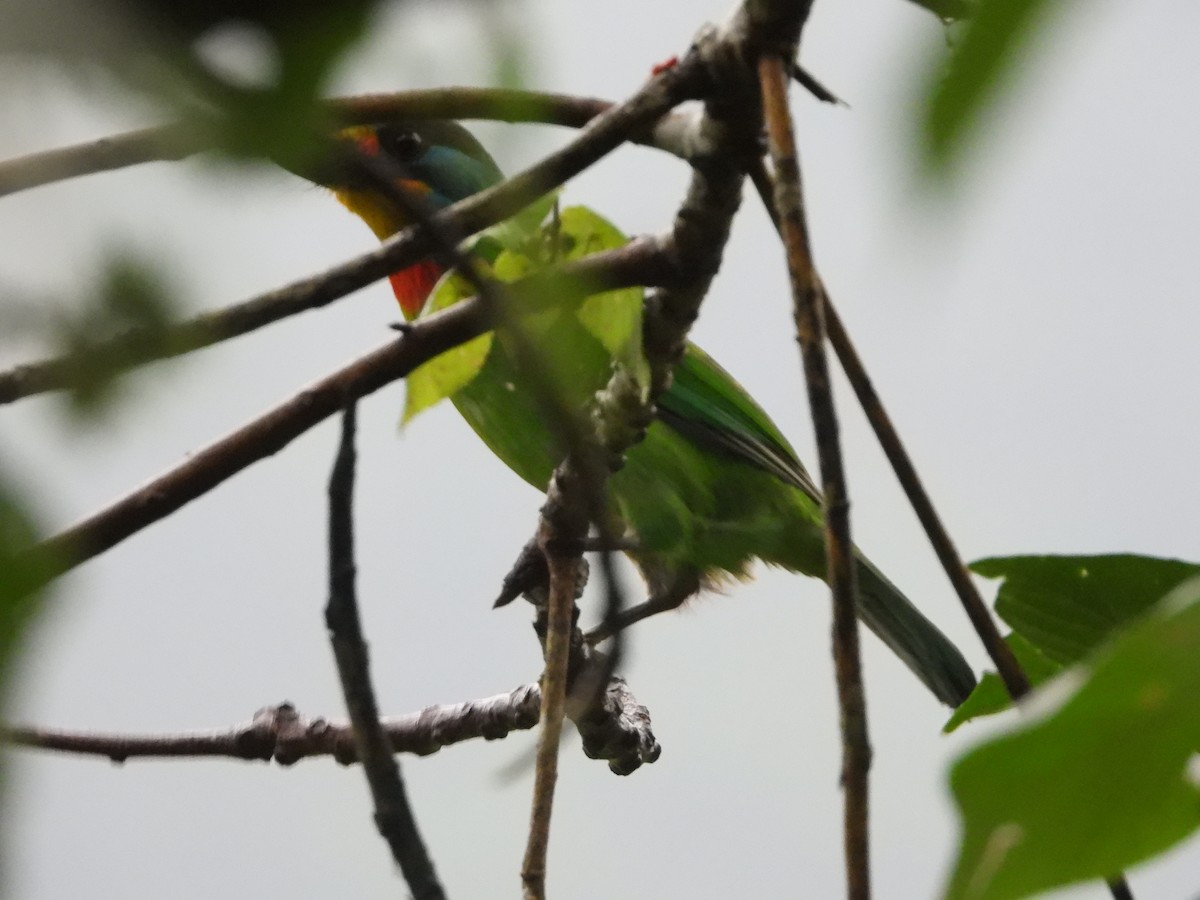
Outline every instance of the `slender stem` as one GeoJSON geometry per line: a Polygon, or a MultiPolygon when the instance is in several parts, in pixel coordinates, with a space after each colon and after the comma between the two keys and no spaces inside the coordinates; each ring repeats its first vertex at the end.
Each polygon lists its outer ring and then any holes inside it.
{"type": "MultiPolygon", "coordinates": [[[[1003,639],[963,560],[936,510],[894,425],[882,402],[827,291],[823,294],[826,325],[830,342],[866,416],[962,605],[1012,698],[1020,699],[1031,689],[1027,678],[1008,645],[1003,639]]],[[[765,206],[771,211],[771,178],[760,162],[751,169],[751,177],[765,206]]],[[[778,229],[781,223],[773,216],[778,229]]]]}
{"type": "Polygon", "coordinates": [[[789,66],[782,57],[768,54],[759,59],[759,73],[771,152],[777,172],[775,203],[779,212],[793,290],[797,333],[801,348],[822,473],[828,578],[833,596],[834,655],[840,708],[843,748],[842,783],[845,794],[844,840],[848,896],[852,900],[868,900],[870,893],[868,813],[868,778],[871,755],[867,726],[856,611],[856,589],[847,492],[839,442],[837,422],[825,357],[822,288],[814,267],[807,232],[799,167],[787,100],[789,66]]]}
{"type": "Polygon", "coordinates": [[[962,604],[1012,698],[1019,699],[1029,692],[1029,682],[1007,643],[1003,639],[951,538],[938,515],[900,438],[869,378],[852,342],[832,304],[827,302],[826,319],[830,341],[892,467],[962,604]]]}
{"type": "Polygon", "coordinates": [[[361,625],[356,596],[356,570],[354,554],[353,500],[356,460],[354,441],[357,409],[353,403],[347,406],[342,417],[341,439],[329,482],[329,598],[324,614],[351,723],[354,741],[373,799],[375,823],[417,900],[442,900],[445,896],[417,827],[393,749],[382,726],[369,670],[368,650],[361,625]]]}
{"type": "Polygon", "coordinates": [[[416,325],[401,340],[392,341],[304,389],[295,396],[192,455],[175,467],[87,518],[25,551],[39,562],[40,586],[80,563],[99,554],[207,492],[251,464],[278,452],[288,443],[352,401],[401,378],[424,361],[485,331],[490,327],[482,305],[467,300],[416,325]]]}

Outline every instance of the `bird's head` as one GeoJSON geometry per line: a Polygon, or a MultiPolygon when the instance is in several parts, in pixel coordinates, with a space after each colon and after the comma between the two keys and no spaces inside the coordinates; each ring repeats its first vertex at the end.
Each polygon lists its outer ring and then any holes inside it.
{"type": "MultiPolygon", "coordinates": [[[[446,207],[502,180],[502,174],[490,155],[466,129],[454,122],[433,121],[350,127],[338,133],[338,140],[352,145],[360,155],[391,161],[398,188],[421,196],[436,209],[446,207]]],[[[364,176],[359,168],[334,163],[306,176],[331,189],[342,204],[361,218],[382,241],[411,224],[411,220],[378,187],[378,183],[364,176]]],[[[393,289],[406,318],[415,317],[443,270],[429,259],[389,276],[393,289]]]]}

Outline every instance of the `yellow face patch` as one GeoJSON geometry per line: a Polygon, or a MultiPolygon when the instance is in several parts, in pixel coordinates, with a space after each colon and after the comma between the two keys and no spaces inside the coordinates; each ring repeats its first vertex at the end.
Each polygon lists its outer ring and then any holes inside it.
{"type": "MultiPolygon", "coordinates": [[[[369,226],[378,239],[383,240],[413,223],[391,203],[371,190],[341,189],[334,191],[335,196],[345,207],[358,216],[369,226]]],[[[402,180],[397,183],[401,189],[423,196],[430,192],[430,188],[422,182],[411,180],[402,180]]]]}

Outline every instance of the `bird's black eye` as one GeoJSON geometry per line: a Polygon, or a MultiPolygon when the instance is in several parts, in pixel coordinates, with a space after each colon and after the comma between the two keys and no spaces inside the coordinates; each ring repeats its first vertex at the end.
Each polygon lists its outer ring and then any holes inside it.
{"type": "Polygon", "coordinates": [[[407,129],[384,128],[379,131],[378,135],[381,149],[389,156],[401,162],[413,162],[420,158],[426,148],[425,143],[419,134],[407,129]]]}

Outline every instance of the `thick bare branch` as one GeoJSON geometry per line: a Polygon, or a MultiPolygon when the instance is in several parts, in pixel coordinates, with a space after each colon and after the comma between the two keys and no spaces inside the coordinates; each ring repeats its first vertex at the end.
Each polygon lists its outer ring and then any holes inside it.
{"type": "MultiPolygon", "coordinates": [[[[247,761],[272,761],[286,768],[302,760],[329,756],[345,766],[359,762],[350,724],[320,717],[308,719],[287,702],[259,709],[250,722],[227,728],[166,734],[125,734],[20,726],[0,727],[0,740],[16,746],[104,758],[121,764],[131,759],[224,758],[247,761]]],[[[507,693],[461,703],[427,707],[419,712],[379,719],[394,752],[424,756],[469,739],[502,740],[512,732],[532,729],[538,722],[541,699],[540,687],[532,682],[507,693]]],[[[649,715],[621,678],[612,679],[601,707],[576,720],[589,757],[606,760],[614,773],[624,775],[658,758],[661,750],[651,728],[649,715]]]]}
{"type": "MultiPolygon", "coordinates": [[[[17,726],[2,729],[2,739],[14,745],[73,754],[100,756],[119,763],[134,759],[193,758],[217,757],[249,761],[271,761],[286,767],[306,759],[329,756],[345,766],[359,762],[351,724],[321,717],[307,718],[286,702],[259,709],[250,722],[226,728],[178,733],[140,735],[17,726]]],[[[536,684],[525,684],[508,693],[455,704],[428,707],[416,713],[379,719],[393,752],[427,756],[455,743],[481,738],[492,740],[506,737],[511,731],[532,729],[537,723],[541,692],[536,684]]]]}

